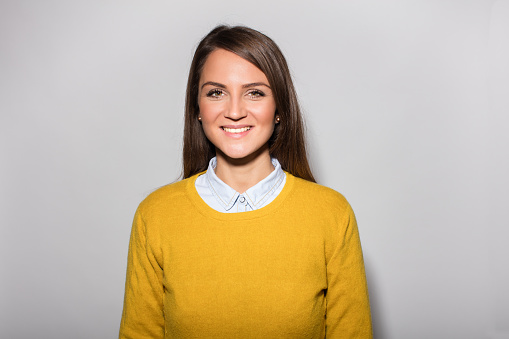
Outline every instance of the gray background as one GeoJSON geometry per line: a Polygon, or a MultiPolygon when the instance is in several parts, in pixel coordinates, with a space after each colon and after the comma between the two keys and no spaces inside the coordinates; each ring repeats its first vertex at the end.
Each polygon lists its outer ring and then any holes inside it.
{"type": "Polygon", "coordinates": [[[122,307],[128,241],[132,218],[138,203],[152,190],[179,178],[185,83],[192,54],[200,38],[218,23],[244,24],[265,32],[280,45],[290,64],[307,123],[313,169],[320,183],[342,192],[352,204],[358,217],[370,290],[375,338],[509,338],[508,222],[509,68],[509,1],[472,0],[426,1],[367,0],[363,1],[161,1],[4,1],[0,1],[0,277],[0,338],[116,338],[122,307]]]}

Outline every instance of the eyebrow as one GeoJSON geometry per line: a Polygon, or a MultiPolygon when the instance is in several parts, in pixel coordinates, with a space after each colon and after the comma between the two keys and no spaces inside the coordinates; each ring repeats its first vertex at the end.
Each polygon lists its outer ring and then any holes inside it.
{"type": "MultiPolygon", "coordinates": [[[[250,83],[242,85],[242,88],[246,88],[260,86],[265,86],[271,89],[271,87],[265,83],[263,82],[253,82],[255,83],[250,83]]],[[[202,84],[201,88],[202,90],[204,86],[209,85],[225,89],[226,87],[225,85],[220,83],[209,81],[202,84]]]]}

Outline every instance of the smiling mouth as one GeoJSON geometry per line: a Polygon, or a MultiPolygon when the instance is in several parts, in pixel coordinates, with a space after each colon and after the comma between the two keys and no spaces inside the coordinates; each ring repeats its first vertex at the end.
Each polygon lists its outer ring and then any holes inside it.
{"type": "Polygon", "coordinates": [[[250,125],[249,127],[235,128],[221,127],[225,132],[232,133],[240,133],[245,132],[251,129],[250,125]]]}

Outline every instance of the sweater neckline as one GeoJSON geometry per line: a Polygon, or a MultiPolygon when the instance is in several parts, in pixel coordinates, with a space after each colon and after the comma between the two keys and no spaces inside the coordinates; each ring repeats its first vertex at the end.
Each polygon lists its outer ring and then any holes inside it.
{"type": "Polygon", "coordinates": [[[282,191],[278,195],[271,203],[264,207],[252,211],[233,213],[224,213],[217,211],[206,204],[204,200],[199,195],[195,186],[195,182],[199,175],[204,174],[200,172],[187,180],[187,184],[186,191],[192,203],[194,204],[198,211],[206,217],[221,220],[237,221],[238,220],[249,220],[259,218],[272,213],[281,205],[293,189],[295,178],[294,176],[285,171],[286,177],[286,181],[282,191]]]}

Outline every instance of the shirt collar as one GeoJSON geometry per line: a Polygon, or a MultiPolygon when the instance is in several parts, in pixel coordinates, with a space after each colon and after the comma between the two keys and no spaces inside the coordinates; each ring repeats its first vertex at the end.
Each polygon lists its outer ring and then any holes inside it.
{"type": "MultiPolygon", "coordinates": [[[[242,194],[247,199],[248,203],[253,210],[263,206],[263,202],[270,198],[282,183],[285,176],[280,164],[277,159],[273,158],[271,160],[275,169],[265,178],[242,194]]],[[[237,192],[225,183],[216,175],[214,170],[217,164],[217,160],[214,156],[210,161],[206,174],[205,172],[208,185],[213,195],[224,208],[228,211],[235,205],[241,193],[237,192]]]]}

